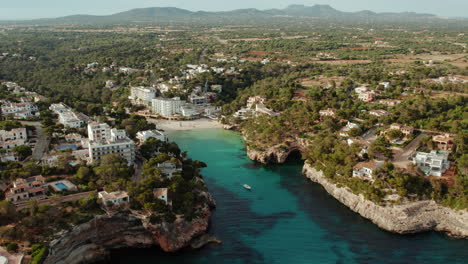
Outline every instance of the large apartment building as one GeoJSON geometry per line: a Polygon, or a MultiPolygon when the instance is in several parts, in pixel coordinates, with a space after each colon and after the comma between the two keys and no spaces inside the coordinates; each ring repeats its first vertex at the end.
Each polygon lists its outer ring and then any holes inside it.
{"type": "Polygon", "coordinates": [[[95,162],[101,160],[103,156],[110,154],[118,154],[122,157],[126,159],[129,165],[131,165],[135,162],[136,148],[135,143],[127,136],[125,130],[111,129],[107,124],[103,123],[91,123],[88,125],[89,147],[89,154],[90,162],[95,162]]]}
{"type": "Polygon", "coordinates": [[[170,117],[176,114],[179,114],[181,110],[181,101],[179,97],[168,99],[170,98],[156,98],[152,100],[152,108],[153,112],[158,114],[164,117],[170,117]]]}
{"type": "Polygon", "coordinates": [[[151,106],[152,100],[156,98],[156,90],[155,88],[139,86],[137,87],[131,87],[131,94],[129,97],[133,104],[140,105],[151,106]]]}

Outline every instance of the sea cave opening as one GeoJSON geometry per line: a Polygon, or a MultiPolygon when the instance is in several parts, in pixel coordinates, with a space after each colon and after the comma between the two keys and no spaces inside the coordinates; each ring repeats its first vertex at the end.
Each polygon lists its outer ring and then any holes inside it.
{"type": "Polygon", "coordinates": [[[303,159],[301,151],[297,149],[295,149],[291,151],[286,159],[285,163],[303,163],[303,159]]]}

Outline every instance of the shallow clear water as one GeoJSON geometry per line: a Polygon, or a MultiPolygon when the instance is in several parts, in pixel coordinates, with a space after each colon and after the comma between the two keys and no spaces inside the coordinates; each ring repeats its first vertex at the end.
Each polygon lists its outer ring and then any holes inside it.
{"type": "Polygon", "coordinates": [[[166,254],[157,249],[133,250],[122,250],[114,253],[111,262],[116,263],[146,264],[153,263],[314,263],[468,263],[468,241],[449,238],[439,233],[431,233],[403,236],[392,234],[381,230],[371,223],[348,209],[326,193],[322,187],[309,181],[301,175],[302,164],[298,161],[276,166],[264,166],[256,164],[246,157],[241,137],[237,133],[218,129],[210,129],[199,131],[182,131],[169,134],[170,139],[178,143],[183,150],[187,150],[191,158],[206,162],[209,166],[202,171],[206,182],[217,203],[217,208],[214,212],[210,232],[223,241],[223,245],[211,245],[199,250],[186,250],[173,254],[166,254]],[[252,192],[242,188],[243,183],[252,186],[252,192]]]}

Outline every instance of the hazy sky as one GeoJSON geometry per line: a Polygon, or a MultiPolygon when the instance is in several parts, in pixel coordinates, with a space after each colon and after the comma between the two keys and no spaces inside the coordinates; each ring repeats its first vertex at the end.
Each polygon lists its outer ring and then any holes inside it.
{"type": "Polygon", "coordinates": [[[468,17],[468,0],[238,0],[234,1],[218,0],[0,0],[0,20],[42,18],[57,17],[75,14],[82,14],[105,15],[128,10],[133,8],[150,7],[164,7],[169,6],[182,8],[194,11],[200,10],[213,11],[229,10],[243,8],[256,8],[260,9],[279,8],[283,8],[291,4],[303,4],[307,5],[322,4],[328,4],[337,9],[343,11],[349,11],[370,10],[380,12],[392,12],[413,11],[421,13],[427,13],[436,14],[442,16],[449,16],[468,17]]]}

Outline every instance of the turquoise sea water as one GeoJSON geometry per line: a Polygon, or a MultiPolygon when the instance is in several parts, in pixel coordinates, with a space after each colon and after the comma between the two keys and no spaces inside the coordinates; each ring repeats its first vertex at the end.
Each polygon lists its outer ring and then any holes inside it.
{"type": "Polygon", "coordinates": [[[191,158],[206,162],[209,166],[202,171],[206,182],[217,203],[217,207],[212,217],[210,232],[223,241],[222,245],[211,245],[199,250],[186,250],[173,254],[164,253],[157,249],[131,250],[123,250],[113,253],[111,263],[139,264],[160,263],[302,263],[442,263],[468,263],[468,241],[449,238],[436,232],[414,235],[400,236],[383,231],[368,221],[348,209],[326,193],[322,187],[311,182],[301,175],[302,164],[298,161],[291,161],[284,165],[274,166],[263,166],[250,161],[246,156],[241,137],[237,133],[218,129],[211,129],[199,131],[182,131],[169,134],[171,140],[177,142],[182,149],[188,151],[191,158]],[[243,183],[252,186],[252,192],[242,188],[243,183]]]}

